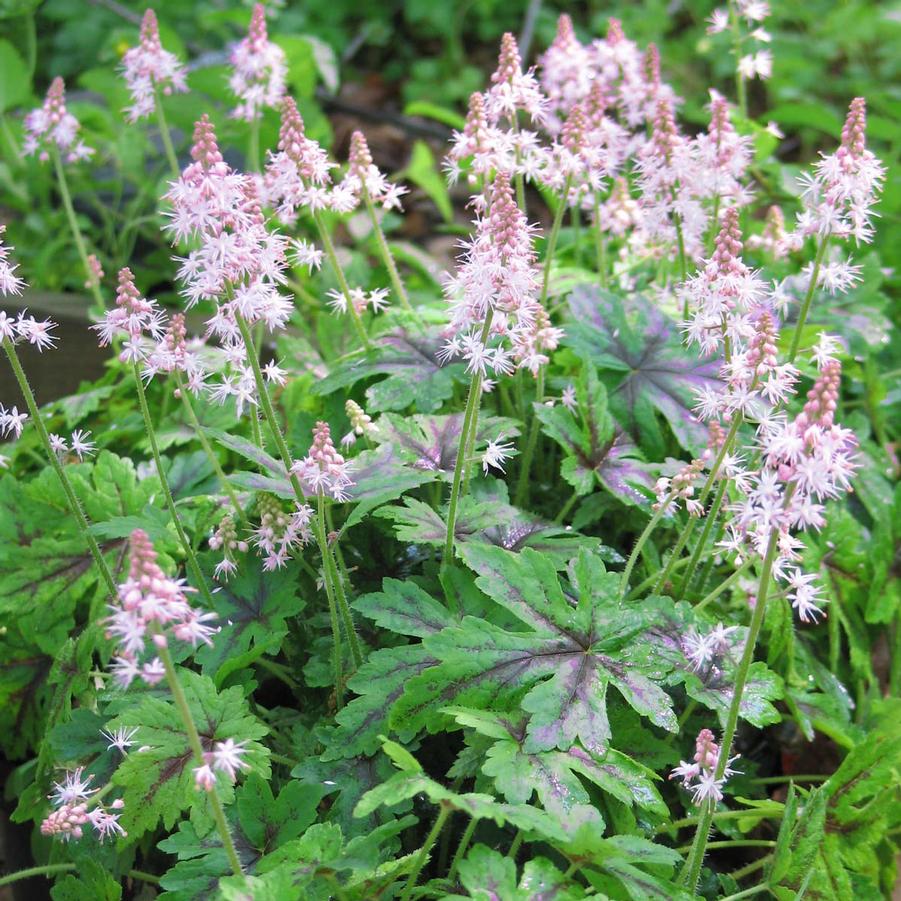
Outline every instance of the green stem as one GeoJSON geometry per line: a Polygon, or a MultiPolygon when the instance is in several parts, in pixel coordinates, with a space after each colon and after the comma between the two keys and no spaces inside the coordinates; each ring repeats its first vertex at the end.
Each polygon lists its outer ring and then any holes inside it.
{"type": "MultiPolygon", "coordinates": [[[[455,465],[448,511],[447,529],[443,561],[444,566],[449,565],[453,557],[456,519],[458,505],[461,493],[462,476],[466,465],[466,453],[469,443],[469,432],[475,416],[475,412],[480,402],[482,377],[480,370],[476,369],[472,374],[455,465]]],[[[483,345],[487,342],[493,317],[493,309],[489,308],[481,333],[480,340],[483,345]]]]}
{"type": "Polygon", "coordinates": [[[362,189],[362,194],[367,211],[373,227],[382,260],[387,270],[395,293],[405,311],[412,315],[420,329],[422,324],[410,303],[408,295],[399,274],[396,263],[390,249],[373,203],[364,183],[362,189]]]}
{"type": "Polygon", "coordinates": [[[321,240],[346,303],[348,312],[359,339],[367,351],[372,350],[372,345],[367,335],[361,318],[353,302],[349,286],[337,256],[335,248],[320,212],[316,210],[313,214],[321,240]]]}
{"type": "Polygon", "coordinates": [[[259,118],[254,118],[250,123],[249,146],[249,159],[250,167],[253,172],[260,172],[260,122],[259,118]]]}
{"type": "Polygon", "coordinates": [[[73,863],[56,863],[37,866],[17,871],[0,878],[0,886],[5,886],[23,880],[40,876],[44,876],[49,877],[55,874],[75,871],[78,867],[73,863]]]}
{"type": "Polygon", "coordinates": [[[174,178],[178,179],[181,173],[176,153],[175,152],[170,131],[163,107],[161,93],[157,85],[155,87],[155,106],[159,129],[164,148],[165,154],[174,178]]]}
{"type": "MultiPolygon", "coordinates": [[[[529,488],[529,477],[532,461],[537,444],[540,428],[540,422],[533,409],[532,419],[524,452],[521,460],[519,480],[515,497],[515,505],[521,508],[528,502],[529,488]]],[[[540,367],[537,379],[535,402],[539,404],[543,402],[545,387],[545,367],[540,367]]]]}
{"type": "MultiPolygon", "coordinates": [[[[772,840],[743,839],[739,840],[729,840],[710,842],[706,845],[708,850],[714,850],[739,847],[760,848],[770,848],[775,847],[776,842],[772,840]]],[[[690,846],[679,848],[680,854],[690,850],[690,846]]]]}
{"type": "Polygon", "coordinates": [[[447,877],[449,881],[453,881],[460,863],[463,859],[473,836],[478,823],[477,819],[471,818],[461,838],[450,867],[447,877]]]}
{"type": "Polygon", "coordinates": [[[324,508],[325,500],[324,496],[321,492],[318,497],[319,503],[319,515],[322,522],[322,530],[325,543],[322,550],[327,559],[326,565],[334,588],[334,592],[340,614],[351,651],[352,660],[357,669],[362,663],[363,658],[346,595],[343,582],[337,567],[332,548],[325,533],[325,525],[329,516],[324,508]]]}
{"type": "Polygon", "coordinates": [[[560,202],[557,207],[546,247],[543,278],[540,300],[540,304],[544,307],[547,299],[551,264],[555,251],[564,214],[567,207],[567,200],[572,181],[571,175],[566,178],[562,191],[560,202]]]}
{"type": "MultiPolygon", "coordinates": [[[[736,901],[756,895],[769,890],[769,886],[767,882],[741,891],[737,893],[731,894],[723,897],[720,901],[736,901]]],[[[800,894],[795,897],[801,897],[800,894]]]]}
{"type": "MultiPolygon", "coordinates": [[[[159,657],[163,664],[167,681],[176,707],[183,722],[191,751],[199,767],[205,764],[203,747],[184,692],[177,675],[171,655],[167,646],[158,647],[159,657]]],[[[240,877],[244,875],[216,788],[207,792],[211,805],[216,826],[223,844],[226,855],[234,874],[240,877]]]]}
{"type": "Polygon", "coordinates": [[[712,530],[717,519],[727,486],[727,479],[720,480],[717,490],[710,508],[706,515],[703,531],[692,553],[688,567],[683,576],[679,588],[673,596],[674,600],[678,601],[682,598],[690,583],[696,568],[705,549],[712,530]]]}
{"type": "Polygon", "coordinates": [[[64,492],[69,506],[107,590],[110,600],[116,599],[118,593],[114,578],[90,529],[90,525],[64,468],[57,455],[52,449],[46,428],[35,398],[14,346],[8,338],[4,338],[2,344],[44,449],[48,461],[56,473],[64,492]]]}
{"type": "Polygon", "coordinates": [[[510,859],[515,860],[517,854],[524,840],[524,835],[522,831],[518,830],[512,842],[508,851],[507,856],[510,859]]]}
{"type": "Polygon", "coordinates": [[[595,229],[594,227],[598,270],[602,288],[608,289],[608,268],[607,257],[606,238],[601,228],[601,205],[600,194],[596,192],[594,209],[595,211],[595,229]]]}
{"type": "Polygon", "coordinates": [[[822,235],[817,252],[807,291],[803,300],[798,320],[796,324],[788,360],[790,364],[794,362],[799,349],[802,333],[816,288],[820,271],[828,244],[829,234],[822,235]]]}
{"type": "Polygon", "coordinates": [[[400,901],[409,901],[420,874],[428,858],[429,853],[443,827],[445,822],[452,812],[450,807],[442,806],[431,830],[428,834],[414,861],[413,868],[401,896],[400,901]]]}
{"type": "Polygon", "coordinates": [[[660,505],[639,537],[629,557],[621,577],[620,590],[621,597],[625,597],[628,587],[631,574],[642,550],[646,542],[662,518],[671,497],[667,497],[660,505]]]}
{"type": "MultiPolygon", "coordinates": [[[[626,598],[627,601],[635,600],[645,589],[653,586],[658,578],[658,573],[652,573],[629,592],[626,598]]],[[[683,558],[673,565],[673,570],[680,569],[689,563],[687,558],[683,558]]]]}
{"type": "MultiPolygon", "coordinates": [[[[737,414],[734,418],[726,437],[703,486],[698,498],[700,503],[704,504],[711,490],[718,473],[726,456],[731,450],[743,419],[742,414],[737,414]]],[[[660,575],[654,590],[658,592],[662,589],[682,551],[692,535],[697,522],[696,517],[691,517],[679,537],[670,555],[666,566],[660,575]]]]}
{"type": "Polygon", "coordinates": [[[58,185],[77,250],[82,263],[86,279],[90,285],[94,299],[100,311],[105,308],[104,302],[99,283],[94,276],[88,260],[88,254],[82,234],[78,224],[61,157],[58,148],[52,147],[51,153],[57,177],[58,185]]]}
{"type": "Polygon", "coordinates": [[[555,524],[559,524],[563,522],[581,496],[574,490],[570,497],[558,513],[554,520],[555,524]]]}
{"type": "Polygon", "coordinates": [[[699,602],[695,607],[696,611],[701,610],[714,600],[721,594],[737,582],[742,575],[749,569],[752,564],[752,560],[746,560],[741,566],[726,579],[699,602]]]}
{"type": "Polygon", "coordinates": [[[773,855],[766,855],[730,873],[731,878],[737,882],[749,875],[766,866],[771,860],[773,855]]]}
{"type": "MultiPolygon", "coordinates": [[[[776,554],[779,531],[773,530],[765,554],[758,593],[741,660],[735,676],[732,698],[721,742],[714,778],[720,781],[727,766],[738,721],[742,697],[754,655],[755,646],[764,619],[773,565],[776,554]]],[[[712,803],[707,801],[700,816],[693,846],[680,877],[691,892],[695,891],[708,842],[712,811],[712,803]]]]}
{"type": "MultiPolygon", "coordinates": [[[[297,475],[292,472],[293,460],[277,419],[259,363],[259,359],[250,330],[244,317],[236,310],[235,319],[246,348],[246,356],[251,366],[260,403],[298,503],[304,505],[307,501],[297,475]]],[[[336,596],[343,599],[343,605],[347,603],[343,587],[337,577],[326,534],[323,508],[324,498],[319,494],[320,509],[314,529],[323,562],[323,576],[330,612],[335,649],[336,697],[339,707],[341,702],[342,688],[340,630],[338,626],[336,596]]]]}
{"type": "Polygon", "coordinates": [[[325,529],[323,508],[324,498],[320,493],[318,500],[318,514],[315,526],[315,531],[323,563],[323,580],[328,603],[334,650],[333,666],[334,670],[336,706],[339,710],[342,706],[343,692],[343,680],[342,647],[335,594],[330,569],[330,555],[325,529]]]}
{"type": "Polygon", "coordinates": [[[215,606],[191,544],[181,524],[169,483],[164,470],[152,421],[141,374],[136,361],[133,366],[139,402],[157,473],[164,493],[165,501],[186,557],[186,561],[198,589],[201,593],[208,610],[214,610],[215,606]]]}
{"type": "Polygon", "coordinates": [[[210,443],[196,414],[189,392],[184,384],[180,371],[175,369],[175,377],[179,394],[184,406],[191,424],[194,429],[199,441],[211,464],[239,519],[244,519],[244,513],[234,489],[228,481],[215,450],[210,443]]]}
{"type": "MultiPolygon", "coordinates": [[[[750,818],[774,818],[778,819],[783,813],[783,806],[774,804],[772,808],[751,808],[744,810],[717,811],[712,815],[711,820],[716,822],[750,818]]],[[[656,828],[651,834],[656,835],[698,825],[698,817],[686,817],[662,825],[656,828]]]]}

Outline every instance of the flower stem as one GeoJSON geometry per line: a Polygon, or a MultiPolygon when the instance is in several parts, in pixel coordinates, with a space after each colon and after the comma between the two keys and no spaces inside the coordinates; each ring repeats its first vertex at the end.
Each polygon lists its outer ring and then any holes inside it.
{"type": "MultiPolygon", "coordinates": [[[[481,397],[482,374],[477,368],[472,374],[460,437],[455,465],[448,511],[447,529],[443,561],[443,565],[449,565],[453,557],[457,509],[461,493],[462,476],[466,465],[466,454],[469,443],[469,434],[481,397]]],[[[487,342],[493,317],[493,308],[489,308],[481,333],[480,340],[483,345],[487,342]]],[[[452,603],[456,606],[456,599],[452,603]]]]}
{"type": "Polygon", "coordinates": [[[337,256],[335,248],[327,228],[319,211],[312,213],[322,242],[347,306],[347,310],[361,343],[367,351],[372,350],[372,344],[368,337],[360,315],[353,302],[349,286],[337,256]]]}
{"type": "Polygon", "coordinates": [[[51,153],[57,178],[58,185],[77,250],[83,266],[86,279],[90,287],[99,311],[105,309],[105,305],[98,281],[94,276],[88,260],[88,255],[83,236],[78,225],[64,168],[58,148],[52,147],[51,153]]]}
{"type": "Polygon", "coordinates": [[[325,500],[320,493],[318,500],[318,514],[315,526],[315,531],[323,562],[323,578],[328,604],[333,640],[333,661],[335,685],[335,702],[338,709],[342,708],[343,685],[342,647],[335,594],[330,569],[330,554],[325,530],[323,505],[325,500]]]}
{"type": "MultiPolygon", "coordinates": [[[[726,456],[731,450],[743,419],[739,412],[734,418],[726,437],[703,486],[698,499],[701,504],[705,502],[726,456]]],[[[696,517],[691,517],[685,528],[681,532],[676,544],[671,552],[666,566],[660,575],[655,588],[655,592],[659,592],[664,586],[682,551],[693,533],[697,521],[696,517]]]]}
{"type": "Polygon", "coordinates": [[[446,878],[452,882],[460,863],[465,855],[478,823],[477,818],[471,818],[467,826],[462,835],[446,878]]]}
{"type": "Polygon", "coordinates": [[[699,602],[695,607],[696,611],[701,610],[714,600],[721,594],[737,582],[740,577],[750,568],[752,561],[748,559],[726,579],[699,602]]]}
{"type": "Polygon", "coordinates": [[[260,122],[259,118],[254,118],[250,123],[249,146],[249,162],[251,170],[256,173],[260,172],[260,122]]]}
{"type": "MultiPolygon", "coordinates": [[[[763,563],[758,593],[742,656],[735,678],[732,697],[720,746],[714,779],[721,780],[728,763],[733,740],[737,726],[743,693],[753,659],[756,643],[764,619],[773,565],[776,554],[779,532],[774,529],[769,540],[763,563]]],[[[706,801],[699,819],[694,841],[680,877],[681,881],[688,886],[691,892],[695,891],[708,842],[713,806],[711,801],[706,801]]]]}
{"type": "Polygon", "coordinates": [[[567,201],[572,181],[571,175],[566,178],[548,238],[546,249],[540,303],[544,307],[548,294],[550,270],[552,261],[556,247],[562,222],[567,206],[567,201]]]}
{"type": "Polygon", "coordinates": [[[56,863],[32,867],[14,872],[0,878],[0,887],[12,884],[19,881],[40,876],[44,876],[49,877],[58,873],[72,872],[78,868],[75,863],[56,863]]]}
{"type": "Polygon", "coordinates": [[[362,194],[365,206],[373,227],[382,260],[387,270],[395,293],[403,309],[413,317],[417,325],[422,329],[422,324],[418,316],[411,306],[408,295],[399,274],[396,263],[392,254],[368,190],[362,182],[362,194]]]}
{"type": "Polygon", "coordinates": [[[816,289],[819,274],[828,244],[829,234],[822,235],[816,255],[809,285],[802,303],[789,354],[789,364],[794,363],[799,349],[802,333],[809,311],[814,293],[816,289]]]}
{"type": "Polygon", "coordinates": [[[228,496],[237,515],[240,519],[244,519],[244,513],[234,489],[228,481],[220,462],[200,423],[188,391],[181,376],[180,370],[175,369],[175,377],[179,394],[194,430],[224,490],[228,496]]]}
{"type": "MultiPolygon", "coordinates": [[[[521,508],[528,502],[529,486],[529,478],[532,460],[537,444],[540,428],[540,421],[533,411],[532,419],[523,455],[521,461],[520,471],[515,500],[515,505],[521,508]]],[[[543,366],[539,371],[537,379],[535,402],[539,404],[543,403],[545,383],[545,370],[543,366]]]]}
{"type": "Polygon", "coordinates": [[[729,0],[728,9],[733,41],[733,54],[735,59],[736,95],[740,113],[743,118],[747,118],[748,112],[745,78],[739,67],[739,62],[741,57],[742,43],[741,21],[734,0],[729,0]]]}
{"type": "Polygon", "coordinates": [[[155,86],[155,106],[159,129],[164,148],[165,154],[174,178],[178,179],[181,173],[176,153],[175,152],[170,131],[163,107],[162,100],[162,96],[158,86],[155,86]]]}
{"type": "Polygon", "coordinates": [[[117,588],[114,578],[90,529],[89,523],[63,465],[51,447],[49,437],[34,395],[18,357],[15,347],[8,338],[4,338],[2,344],[41,441],[47,458],[58,477],[70,508],[107,590],[110,600],[117,598],[117,588]]]}
{"type": "Polygon", "coordinates": [[[706,515],[703,531],[694,549],[687,569],[683,575],[679,588],[673,595],[673,599],[677,601],[682,598],[690,583],[702,555],[705,549],[712,530],[717,519],[727,486],[727,479],[721,479],[712,503],[706,515]]]}
{"type": "MultiPolygon", "coordinates": [[[[235,319],[246,348],[246,355],[252,370],[260,404],[274,439],[298,504],[304,505],[307,501],[298,477],[292,470],[293,460],[277,419],[259,363],[259,359],[248,324],[242,315],[236,311],[235,319]]],[[[332,623],[333,638],[335,643],[336,697],[339,707],[342,690],[340,632],[337,625],[336,596],[341,604],[347,605],[344,589],[335,571],[335,566],[327,540],[322,495],[319,499],[320,505],[315,530],[323,562],[323,575],[332,623]]]]}
{"type": "Polygon", "coordinates": [[[620,593],[623,598],[628,590],[630,577],[642,549],[644,545],[664,515],[668,503],[671,498],[667,497],[660,505],[639,537],[628,559],[622,575],[620,586],[620,593]]]}
{"type": "Polygon", "coordinates": [[[168,509],[186,557],[186,561],[198,589],[201,593],[208,608],[214,610],[215,606],[191,544],[182,526],[168,480],[164,471],[153,424],[140,371],[135,361],[133,369],[139,401],[157,473],[161,484],[168,509]]]}
{"type": "Polygon", "coordinates": [[[442,805],[434,824],[427,836],[414,861],[413,868],[401,896],[400,901],[409,901],[420,874],[428,858],[429,853],[452,810],[449,806],[442,805]]]}
{"type": "Polygon", "coordinates": [[[608,289],[608,271],[606,240],[605,236],[601,228],[601,205],[600,194],[596,191],[594,208],[595,214],[595,237],[598,271],[602,288],[608,289]]]}
{"type": "MultiPolygon", "coordinates": [[[[160,658],[163,664],[167,681],[176,707],[186,730],[189,746],[199,767],[205,764],[203,747],[184,692],[177,675],[171,655],[167,646],[164,645],[158,649],[160,658]]],[[[217,791],[214,787],[208,794],[217,828],[229,863],[235,875],[243,877],[244,875],[217,791]]]]}
{"type": "Polygon", "coordinates": [[[341,577],[336,562],[336,556],[332,549],[325,531],[329,516],[324,506],[325,502],[324,495],[319,493],[319,514],[322,524],[323,535],[325,540],[322,550],[327,559],[323,562],[328,566],[336,600],[350,648],[353,662],[356,668],[364,661],[344,588],[344,581],[341,577]]]}

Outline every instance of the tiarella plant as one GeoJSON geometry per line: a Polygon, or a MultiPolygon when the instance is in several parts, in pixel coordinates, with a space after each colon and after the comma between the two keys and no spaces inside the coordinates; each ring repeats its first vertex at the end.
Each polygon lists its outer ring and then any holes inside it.
{"type": "Polygon", "coordinates": [[[0,340],[12,378],[0,412],[0,661],[0,719],[13,821],[31,832],[30,858],[8,856],[0,885],[45,875],[54,898],[393,899],[881,898],[891,892],[900,826],[901,594],[894,561],[901,501],[892,487],[898,394],[880,393],[879,258],[865,254],[887,171],[868,144],[866,101],[854,97],[831,152],[783,169],[753,81],[774,73],[766,3],[739,0],[709,17],[709,37],[731,33],[736,109],[721,90],[683,99],[656,44],[642,47],[611,17],[604,36],[584,41],[568,14],[531,68],[512,33],[503,34],[497,66],[449,138],[442,183],[424,142],[393,178],[362,130],[347,128],[346,162],[331,153],[297,60],[324,60],[320,43],[281,33],[260,3],[219,69],[188,61],[151,9],[122,55],[122,145],[96,140],[91,114],[74,118],[60,77],[23,121],[22,153],[53,164],[55,192],[91,296],[89,339],[107,357],[104,377],[57,401],[31,386],[72,332],[28,311],[40,305],[0,225],[0,340]],[[155,172],[134,202],[147,204],[128,260],[107,252],[84,183],[126,147],[126,127],[155,172]],[[419,214],[429,196],[467,233],[444,268],[402,233],[403,202],[419,214]],[[190,105],[192,128],[169,126],[180,99],[190,105]],[[204,82],[222,79],[225,103],[209,103],[204,82]]]}

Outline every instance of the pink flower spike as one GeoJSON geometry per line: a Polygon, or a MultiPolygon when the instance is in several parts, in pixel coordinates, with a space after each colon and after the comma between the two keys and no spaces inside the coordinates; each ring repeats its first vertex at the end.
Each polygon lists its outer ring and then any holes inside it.
{"type": "Polygon", "coordinates": [[[229,85],[240,102],[232,112],[232,117],[252,122],[261,118],[263,109],[277,107],[284,97],[286,88],[287,63],[284,51],[277,45],[268,40],[265,10],[263,4],[258,3],[254,6],[247,36],[233,48],[230,59],[234,68],[229,80],[229,85]]]}

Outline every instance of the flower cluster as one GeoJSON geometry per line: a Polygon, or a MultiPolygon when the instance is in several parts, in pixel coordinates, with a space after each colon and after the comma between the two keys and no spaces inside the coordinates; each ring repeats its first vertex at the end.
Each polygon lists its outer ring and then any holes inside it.
{"type": "Polygon", "coordinates": [[[796,567],[803,544],[795,532],[824,524],[824,501],[848,491],[855,466],[856,439],[852,433],[833,422],[842,368],[834,355],[839,344],[827,335],[811,353],[820,374],[808,393],[806,406],[798,416],[790,417],[785,407],[794,394],[801,373],[792,362],[779,362],[778,331],[773,298],[741,259],[742,243],[735,208],[726,212],[713,257],[699,274],[687,282],[685,294],[693,310],[686,330],[690,341],[697,341],[705,353],[724,352],[723,389],[705,388],[700,392],[696,409],[701,418],[717,423],[717,435],[725,422],[734,430],[743,422],[756,422],[756,438],[744,456],[728,446],[721,449],[712,476],[729,479],[737,498],[729,506],[726,536],[719,544],[727,553],[736,555],[739,563],[751,553],[763,560],[772,544],[772,574],[789,586],[789,599],[803,621],[814,620],[821,614],[819,592],[813,577],[796,567]]]}
{"type": "Polygon", "coordinates": [[[234,46],[229,59],[234,69],[229,79],[230,88],[240,101],[232,112],[232,117],[251,122],[261,118],[263,109],[277,107],[284,97],[287,65],[284,51],[277,45],[268,40],[264,5],[258,3],[254,6],[247,36],[234,46]]]}
{"type": "Polygon", "coordinates": [[[548,359],[545,352],[555,348],[561,333],[539,317],[540,306],[538,299],[539,278],[532,241],[533,231],[514,200],[509,177],[501,172],[479,200],[488,210],[475,220],[476,232],[472,240],[466,243],[457,273],[446,280],[445,290],[450,306],[449,336],[441,355],[448,360],[460,356],[467,361],[468,371],[482,374],[509,375],[519,366],[534,371],[548,359]]]}
{"type": "Polygon", "coordinates": [[[143,298],[135,285],[133,273],[125,266],[119,273],[115,307],[105,313],[101,322],[90,327],[98,332],[100,346],[108,346],[117,335],[126,337],[118,358],[124,362],[140,362],[146,359],[150,353],[153,341],[161,339],[165,333],[165,318],[156,301],[143,298]]]}
{"type": "MultiPolygon", "coordinates": [[[[262,321],[269,330],[283,329],[293,308],[289,300],[280,294],[277,287],[284,282],[289,239],[267,227],[255,179],[232,170],[222,158],[212,124],[205,114],[196,124],[190,164],[165,195],[171,204],[168,228],[177,241],[192,238],[197,245],[180,261],[179,278],[183,285],[182,293],[189,308],[202,300],[216,301],[215,311],[207,322],[207,335],[218,338],[232,371],[209,389],[211,397],[220,402],[233,397],[240,415],[245,406],[257,404],[255,381],[238,321],[240,317],[249,327],[262,321]]],[[[279,369],[271,370],[277,378],[279,369]]]]}
{"type": "Polygon", "coordinates": [[[346,461],[333,444],[328,423],[319,421],[313,430],[313,442],[306,457],[302,460],[295,461],[291,471],[298,476],[305,488],[311,493],[321,495],[329,494],[336,501],[345,501],[349,496],[348,490],[355,484],[350,475],[352,461],[346,461]]]}
{"type": "Polygon", "coordinates": [[[54,790],[49,797],[54,808],[41,823],[40,830],[42,835],[61,839],[65,841],[82,839],[86,825],[90,827],[101,841],[108,837],[125,837],[127,833],[118,821],[125,803],[120,799],[116,799],[107,807],[91,798],[99,791],[90,787],[93,775],[84,776],[84,768],[80,767],[66,774],[63,781],[54,783],[54,790]]]}
{"type": "Polygon", "coordinates": [[[47,92],[43,105],[27,114],[24,121],[25,139],[22,152],[27,156],[36,154],[41,161],[47,161],[53,152],[58,152],[66,162],[74,162],[90,158],[95,151],[86,145],[78,136],[80,125],[76,117],[67,111],[64,80],[60,77],[55,77],[47,92]]]}
{"type": "Polygon", "coordinates": [[[347,447],[353,445],[358,437],[373,438],[377,432],[377,428],[370,417],[361,406],[349,398],[345,403],[345,412],[351,424],[351,429],[341,440],[342,446],[347,447]]]}
{"type": "Polygon", "coordinates": [[[866,148],[866,101],[859,96],[852,101],[843,127],[841,144],[835,153],[825,156],[814,166],[814,172],[803,179],[803,198],[804,208],[798,217],[797,229],[803,235],[817,234],[823,236],[833,235],[840,238],[853,238],[858,242],[870,242],[873,234],[871,209],[875,202],[885,177],[885,169],[872,152],[866,148]]]}
{"type": "Polygon", "coordinates": [[[727,779],[737,772],[730,765],[737,759],[737,755],[729,759],[723,771],[722,777],[718,779],[715,774],[719,764],[720,748],[714,740],[714,734],[708,729],[702,729],[697,737],[695,753],[692,762],[680,761],[679,766],[675,767],[670,775],[670,779],[681,779],[683,786],[692,792],[692,800],[696,805],[708,800],[715,802],[722,801],[722,789],[727,779]]]}
{"type": "Polygon", "coordinates": [[[257,506],[260,521],[259,526],[251,531],[251,541],[263,558],[263,569],[268,571],[283,568],[296,550],[313,540],[310,525],[313,515],[313,509],[307,504],[296,504],[290,512],[285,511],[281,502],[272,495],[259,495],[257,506]]]}
{"type": "Polygon", "coordinates": [[[217,616],[192,607],[187,596],[195,590],[187,586],[184,580],[167,577],[157,562],[157,554],[147,534],[139,528],[131,533],[129,545],[130,557],[128,578],[119,586],[117,601],[110,605],[110,615],[106,621],[106,635],[117,642],[116,653],[110,669],[117,684],[124,688],[137,678],[151,685],[156,684],[166,676],[159,656],[150,656],[152,649],[166,647],[170,638],[185,642],[196,648],[200,642],[212,645],[211,636],[218,630],[207,624],[217,616]]]}
{"type": "Polygon", "coordinates": [[[174,92],[186,92],[187,88],[185,69],[175,55],[162,47],[156,15],[152,9],[146,9],[142,20],[139,45],[126,51],[122,60],[123,74],[133,102],[126,112],[129,122],[135,122],[151,115],[155,110],[158,92],[168,95],[174,92]]]}

